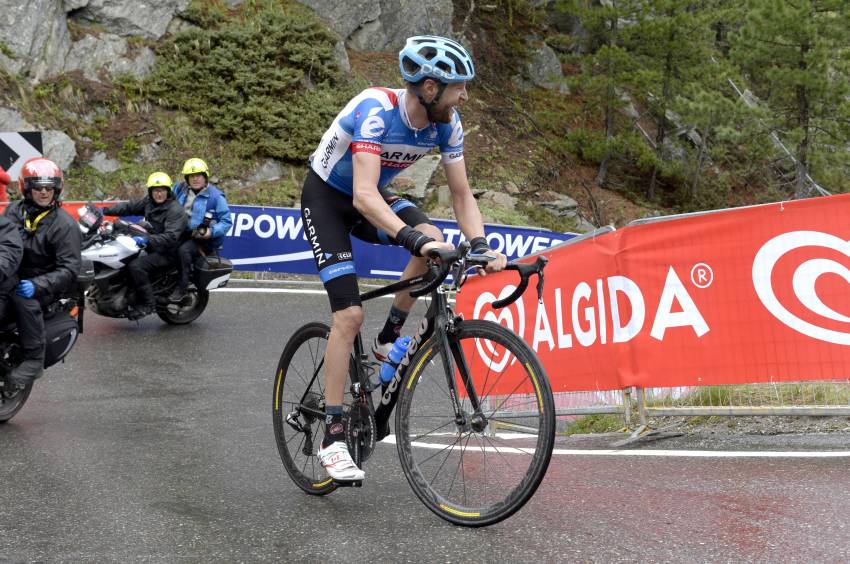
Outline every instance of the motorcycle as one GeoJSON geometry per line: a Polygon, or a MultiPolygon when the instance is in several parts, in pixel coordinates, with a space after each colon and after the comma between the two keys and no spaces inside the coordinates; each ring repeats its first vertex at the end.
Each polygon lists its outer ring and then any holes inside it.
{"type": "MultiPolygon", "coordinates": [[[[93,281],[93,270],[84,266],[78,276],[78,287],[74,296],[63,298],[46,307],[44,311],[45,341],[45,355],[44,368],[46,369],[64,359],[73,347],[78,337],[83,331],[83,290],[93,281]]],[[[0,323],[0,424],[10,420],[23,406],[29,397],[33,386],[33,382],[23,388],[10,387],[6,381],[6,376],[24,360],[14,320],[0,323]]]]}
{"type": "MultiPolygon", "coordinates": [[[[134,223],[120,219],[109,221],[105,219],[102,210],[91,204],[86,204],[78,209],[79,218],[78,223],[83,234],[82,259],[93,265],[94,279],[85,292],[87,307],[99,315],[115,318],[139,319],[135,287],[126,266],[143,252],[133,240],[133,236],[147,236],[151,226],[144,220],[134,223]]],[[[179,283],[179,272],[176,265],[155,273],[151,278],[154,294],[157,298],[156,315],[168,324],[179,325],[191,323],[202,314],[208,303],[210,290],[226,285],[232,271],[232,262],[218,255],[201,257],[195,264],[193,277],[186,296],[179,302],[168,302],[167,297],[179,283]]]]}

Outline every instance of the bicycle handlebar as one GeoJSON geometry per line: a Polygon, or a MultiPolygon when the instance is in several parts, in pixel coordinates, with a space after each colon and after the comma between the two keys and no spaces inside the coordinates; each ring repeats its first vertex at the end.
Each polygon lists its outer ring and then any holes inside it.
{"type": "Polygon", "coordinates": [[[448,275],[452,266],[462,257],[465,252],[465,248],[463,244],[460,247],[449,250],[433,249],[428,253],[429,263],[429,269],[432,279],[429,283],[419,289],[410,291],[410,297],[417,298],[429,294],[437,288],[445,279],[448,275]]]}
{"type": "Polygon", "coordinates": [[[515,270],[519,272],[521,278],[520,283],[512,294],[491,304],[494,309],[499,309],[512,303],[518,299],[527,288],[531,274],[538,274],[538,279],[537,286],[538,300],[542,300],[542,294],[544,282],[544,277],[543,270],[548,262],[548,258],[540,255],[534,263],[513,263],[506,266],[505,270],[515,270]]]}
{"type": "MultiPolygon", "coordinates": [[[[410,291],[410,296],[416,298],[431,293],[442,284],[457,262],[463,261],[464,266],[485,266],[492,258],[485,255],[472,256],[468,255],[469,243],[464,241],[457,248],[449,250],[433,249],[428,254],[431,279],[426,285],[419,289],[410,291]]],[[[513,270],[520,273],[520,282],[516,289],[508,296],[500,300],[495,301],[492,305],[494,309],[502,308],[516,301],[525,292],[532,274],[537,274],[538,278],[537,286],[538,300],[542,299],[544,280],[543,270],[548,262],[548,257],[540,256],[532,263],[511,263],[505,266],[505,270],[513,270]]],[[[463,274],[456,271],[456,276],[463,274]]]]}

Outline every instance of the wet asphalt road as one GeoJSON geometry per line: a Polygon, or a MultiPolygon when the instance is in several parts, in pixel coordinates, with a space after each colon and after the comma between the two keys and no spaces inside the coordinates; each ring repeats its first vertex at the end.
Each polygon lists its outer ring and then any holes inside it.
{"type": "MultiPolygon", "coordinates": [[[[206,313],[191,326],[174,328],[150,317],[139,324],[88,315],[86,331],[65,364],[51,368],[35,388],[27,406],[9,423],[0,427],[0,562],[120,562],[395,561],[403,562],[674,561],[724,561],[843,562],[850,560],[850,459],[746,459],[556,456],[534,500],[508,521],[486,529],[472,530],[445,524],[417,501],[404,479],[393,445],[381,444],[366,466],[367,480],[362,489],[344,489],[320,499],[302,494],[288,479],[278,458],[271,424],[272,384],[275,366],[285,340],[302,323],[328,315],[324,296],[231,293],[214,295],[206,313]]],[[[382,301],[367,310],[367,323],[377,328],[390,302],[382,301]]]]}

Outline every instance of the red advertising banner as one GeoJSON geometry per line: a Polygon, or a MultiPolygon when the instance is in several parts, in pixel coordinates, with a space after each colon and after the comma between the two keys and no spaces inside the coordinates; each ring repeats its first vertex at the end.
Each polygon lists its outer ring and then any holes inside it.
{"type": "MultiPolygon", "coordinates": [[[[840,195],[694,215],[631,226],[550,250],[542,305],[532,289],[513,305],[495,312],[489,305],[493,299],[510,293],[517,281],[515,272],[471,280],[458,295],[458,309],[468,318],[492,319],[514,330],[538,352],[556,391],[609,390],[631,386],[648,387],[688,386],[850,378],[850,216],[850,195],[840,195]]],[[[513,363],[481,356],[491,366],[509,372],[513,363]]]]}

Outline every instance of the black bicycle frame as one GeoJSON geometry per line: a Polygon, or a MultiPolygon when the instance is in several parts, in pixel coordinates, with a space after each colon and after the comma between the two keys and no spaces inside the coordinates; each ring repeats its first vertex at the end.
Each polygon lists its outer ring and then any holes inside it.
{"type": "MultiPolygon", "coordinates": [[[[412,338],[410,345],[399,363],[398,368],[381,396],[380,403],[374,412],[377,428],[384,428],[389,419],[396,404],[400,392],[401,384],[413,358],[421,345],[435,334],[442,343],[442,359],[456,416],[461,417],[461,411],[456,392],[456,386],[453,380],[454,368],[453,363],[457,363],[461,369],[462,377],[474,409],[478,411],[479,403],[468,374],[462,352],[457,346],[450,347],[447,329],[450,325],[448,301],[445,293],[440,287],[431,292],[431,302],[426,313],[412,338]],[[444,353],[451,350],[451,356],[444,353]]],[[[361,294],[360,301],[366,301],[421,285],[430,278],[427,274],[398,282],[361,294]]],[[[357,373],[357,378],[362,389],[368,378],[363,368],[366,357],[359,333],[355,340],[353,351],[357,373]]],[[[370,410],[374,409],[370,400],[370,410]]]]}

